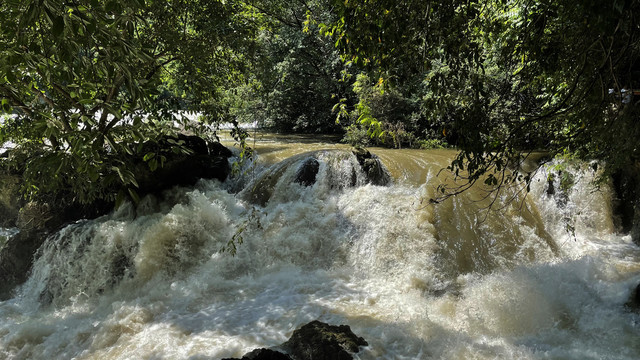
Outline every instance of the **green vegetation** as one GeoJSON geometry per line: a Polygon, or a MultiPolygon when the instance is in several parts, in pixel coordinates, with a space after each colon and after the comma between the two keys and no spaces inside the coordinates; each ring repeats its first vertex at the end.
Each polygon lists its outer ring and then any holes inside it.
{"type": "Polygon", "coordinates": [[[580,158],[603,160],[609,173],[637,162],[640,151],[636,145],[640,129],[638,114],[638,97],[629,96],[632,89],[640,89],[640,24],[637,15],[640,11],[640,1],[569,1],[561,0],[535,1],[523,0],[470,2],[466,1],[434,2],[350,0],[337,5],[341,20],[329,29],[347,58],[379,75],[381,83],[399,87],[416,78],[423,79],[425,88],[420,105],[425,119],[444,133],[448,141],[462,150],[449,169],[469,182],[461,188],[441,189],[444,194],[453,194],[482,179],[488,184],[497,186],[530,179],[529,174],[511,173],[508,169],[517,168],[524,152],[540,149],[555,155],[568,151],[580,158]]]}
{"type": "MultiPolygon", "coordinates": [[[[640,87],[640,0],[590,0],[579,2],[564,0],[411,1],[381,0],[297,0],[289,3],[281,0],[219,1],[191,0],[150,1],[100,0],[8,0],[0,3],[0,113],[12,115],[0,125],[0,142],[12,141],[17,146],[6,161],[21,171],[26,195],[70,189],[80,201],[115,198],[118,193],[135,196],[137,181],[132,161],[142,158],[152,170],[163,166],[159,140],[182,131],[214,137],[210,126],[222,122],[255,122],[281,132],[345,133],[345,141],[355,146],[431,148],[453,145],[462,150],[449,169],[469,183],[461,188],[442,189],[444,196],[459,192],[479,180],[493,186],[529,181],[530,175],[511,172],[528,152],[542,149],[553,155],[569,152],[578,158],[603,160],[609,173],[638,161],[638,97],[629,94],[640,87]],[[203,114],[195,122],[182,115],[197,113],[203,114]]],[[[178,141],[173,143],[174,152],[186,151],[178,141]]],[[[244,132],[236,130],[240,141],[244,132]]]]}
{"type": "MultiPolygon", "coordinates": [[[[9,160],[22,172],[26,194],[55,192],[70,188],[81,202],[103,199],[113,200],[118,192],[136,197],[137,179],[132,170],[135,158],[143,158],[152,170],[163,165],[164,158],[151,151],[154,143],[181,130],[197,131],[204,123],[193,123],[176,111],[205,111],[208,120],[223,116],[217,100],[222,87],[232,75],[229,70],[236,67],[235,49],[243,53],[252,39],[252,27],[243,17],[243,4],[202,1],[171,1],[165,2],[110,0],[70,1],[54,0],[24,1],[12,0],[0,2],[0,99],[3,113],[12,113],[14,117],[5,120],[0,129],[0,143],[11,141],[17,145],[9,160]]],[[[174,151],[186,151],[180,143],[174,142],[174,151]]]]}

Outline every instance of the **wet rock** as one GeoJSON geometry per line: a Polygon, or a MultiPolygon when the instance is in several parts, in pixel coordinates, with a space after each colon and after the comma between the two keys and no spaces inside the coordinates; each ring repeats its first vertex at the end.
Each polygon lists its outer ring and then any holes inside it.
{"type": "Polygon", "coordinates": [[[626,305],[630,308],[636,311],[640,311],[640,284],[634,288],[631,292],[630,297],[626,305]]]}
{"type": "Polygon", "coordinates": [[[256,349],[251,352],[246,354],[241,358],[233,358],[221,359],[224,360],[292,360],[292,358],[285,354],[281,352],[264,348],[256,349]]]}
{"type": "Polygon", "coordinates": [[[546,194],[550,196],[553,196],[555,193],[556,192],[554,183],[555,177],[553,174],[550,174],[547,178],[547,187],[546,194]]]}
{"type": "Polygon", "coordinates": [[[389,184],[391,180],[390,175],[382,164],[377,156],[372,154],[366,149],[359,148],[352,151],[354,155],[355,155],[367,178],[367,182],[373,185],[384,186],[389,184]]]}
{"type": "Polygon", "coordinates": [[[333,326],[319,321],[314,321],[296,330],[288,341],[281,345],[284,350],[295,359],[300,360],[348,360],[353,359],[351,353],[357,353],[360,346],[365,346],[369,344],[362,338],[357,336],[353,333],[348,325],[333,326]]]}
{"type": "Polygon", "coordinates": [[[635,166],[631,166],[622,170],[612,175],[613,185],[617,198],[614,204],[614,211],[618,221],[618,225],[621,231],[625,233],[629,233],[636,244],[640,245],[640,163],[636,163],[635,166]]]}
{"type": "Polygon", "coordinates": [[[0,252],[0,300],[6,300],[12,296],[12,290],[18,285],[26,281],[28,272],[32,264],[34,254],[43,242],[46,235],[41,232],[35,231],[22,231],[10,238],[0,252]]]}
{"type": "Polygon", "coordinates": [[[79,204],[70,199],[74,198],[68,194],[61,194],[56,197],[42,197],[37,201],[28,202],[21,208],[15,221],[19,232],[8,239],[5,245],[0,251],[0,300],[5,300],[9,298],[13,289],[27,280],[36,252],[44,242],[46,238],[66,225],[83,218],[94,218],[105,214],[112,210],[113,206],[110,202],[98,201],[91,204],[79,204]]]}
{"type": "Polygon", "coordinates": [[[218,157],[222,157],[227,159],[233,156],[233,152],[219,142],[208,142],[208,147],[209,155],[212,156],[218,157]]]}
{"type": "Polygon", "coordinates": [[[327,324],[316,320],[309,323],[294,331],[292,335],[288,341],[278,346],[268,349],[257,349],[245,355],[240,359],[222,359],[225,360],[350,360],[354,358],[351,354],[359,352],[359,347],[369,345],[364,339],[355,335],[348,325],[342,325],[336,326],[327,324]]]}
{"type": "Polygon", "coordinates": [[[317,159],[313,158],[307,158],[301,165],[298,169],[294,181],[297,183],[307,187],[313,185],[316,181],[316,177],[319,170],[320,165],[317,159]]]}
{"type": "Polygon", "coordinates": [[[112,286],[116,284],[124,278],[127,272],[127,270],[131,269],[134,265],[132,260],[123,253],[125,252],[119,252],[112,260],[110,266],[110,271],[112,275],[111,278],[111,284],[112,286]]]}
{"type": "Polygon", "coordinates": [[[138,195],[155,194],[175,186],[192,186],[200,179],[217,179],[224,182],[232,170],[227,159],[233,155],[231,151],[219,143],[215,142],[209,142],[197,136],[181,135],[177,137],[169,137],[156,142],[147,144],[141,154],[154,153],[165,158],[163,166],[151,171],[148,165],[141,157],[134,160],[136,167],[136,174],[139,186],[138,195]],[[179,152],[174,146],[179,143],[187,152],[179,152]]]}

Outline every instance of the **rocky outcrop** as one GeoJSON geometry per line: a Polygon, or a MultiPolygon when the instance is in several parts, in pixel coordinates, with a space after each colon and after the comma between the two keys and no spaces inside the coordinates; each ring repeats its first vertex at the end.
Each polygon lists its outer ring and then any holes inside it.
{"type": "Polygon", "coordinates": [[[359,347],[368,345],[364,339],[355,335],[348,325],[333,326],[319,321],[314,321],[296,330],[288,341],[280,346],[291,355],[294,359],[301,360],[348,360],[353,359],[351,353],[358,353],[359,347]]]}
{"type": "Polygon", "coordinates": [[[299,167],[295,176],[294,182],[302,185],[307,187],[313,185],[316,181],[316,177],[319,170],[320,165],[317,159],[313,158],[308,158],[299,167]]]}
{"type": "Polygon", "coordinates": [[[384,186],[388,185],[391,181],[391,177],[377,156],[370,153],[368,150],[359,148],[352,151],[356,157],[361,167],[367,178],[367,182],[373,185],[384,186]]]}
{"type": "Polygon", "coordinates": [[[47,237],[65,225],[83,218],[95,218],[112,210],[113,206],[110,202],[102,201],[97,201],[91,204],[81,204],[67,201],[72,196],[59,195],[55,197],[42,197],[37,201],[30,201],[23,205],[14,221],[19,232],[8,240],[4,247],[0,251],[0,300],[5,300],[11,296],[11,291],[18,285],[26,281],[34,259],[34,255],[47,237]]]}
{"type": "Polygon", "coordinates": [[[279,188],[285,187],[290,183],[294,183],[307,187],[312,187],[319,182],[323,184],[320,188],[326,186],[333,191],[339,191],[349,188],[366,184],[370,184],[382,186],[388,185],[391,181],[389,173],[378,157],[365,150],[350,151],[336,150],[321,150],[296,155],[288,158],[274,165],[263,171],[240,192],[240,197],[254,204],[265,206],[271,199],[279,188]]]}
{"type": "MultiPolygon", "coordinates": [[[[13,289],[27,279],[36,252],[48,236],[68,224],[81,219],[92,219],[103,215],[113,210],[114,202],[99,200],[89,204],[82,204],[74,200],[75,196],[71,193],[59,193],[54,196],[44,195],[32,202],[25,202],[19,193],[20,174],[7,174],[0,174],[0,216],[3,227],[17,227],[20,231],[8,240],[0,250],[0,300],[9,298],[13,289]]],[[[153,172],[142,158],[134,159],[139,187],[137,191],[139,195],[157,193],[177,185],[185,186],[192,185],[202,178],[225,180],[230,172],[228,158],[232,156],[232,152],[219,143],[212,143],[195,136],[179,135],[181,136],[154,141],[143,153],[151,150],[165,158],[164,165],[153,172]],[[171,149],[178,143],[182,144],[186,152],[176,152],[171,149]]],[[[120,264],[114,264],[115,272],[119,272],[120,264]]]]}
{"type": "Polygon", "coordinates": [[[636,312],[640,312],[640,284],[639,284],[632,290],[629,299],[626,304],[627,307],[636,312]]]}
{"type": "Polygon", "coordinates": [[[615,211],[619,220],[619,224],[622,232],[629,233],[636,244],[640,245],[640,163],[636,163],[635,166],[628,167],[623,170],[619,171],[612,176],[613,184],[617,197],[615,211]]]}
{"type": "MultiPolygon", "coordinates": [[[[348,360],[353,359],[352,354],[359,352],[361,346],[368,346],[367,342],[361,337],[356,336],[347,325],[334,326],[318,321],[313,321],[294,331],[290,339],[279,346],[269,349],[257,349],[243,356],[240,360],[348,360]]],[[[222,359],[225,360],[238,360],[236,359],[222,359]]]]}
{"type": "Polygon", "coordinates": [[[219,143],[215,142],[209,142],[197,136],[179,135],[178,137],[165,139],[149,144],[143,153],[152,152],[166,159],[162,167],[158,167],[155,171],[151,171],[147,163],[141,158],[137,159],[136,174],[139,186],[138,193],[142,195],[160,192],[174,186],[192,186],[200,179],[216,179],[223,181],[227,178],[231,169],[227,159],[233,155],[231,151],[219,143]],[[187,152],[174,151],[174,144],[180,144],[187,152]]]}

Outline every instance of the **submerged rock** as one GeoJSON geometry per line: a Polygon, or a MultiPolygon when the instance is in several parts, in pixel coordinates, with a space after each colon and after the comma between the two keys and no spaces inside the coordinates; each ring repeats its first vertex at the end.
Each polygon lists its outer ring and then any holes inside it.
{"type": "Polygon", "coordinates": [[[240,359],[222,359],[225,360],[349,360],[353,359],[352,354],[359,352],[360,346],[366,346],[369,344],[361,337],[359,337],[353,333],[348,325],[333,326],[316,320],[309,323],[294,331],[290,339],[279,346],[268,349],[258,349],[246,354],[240,359]]]}
{"type": "Polygon", "coordinates": [[[313,158],[307,158],[301,165],[298,169],[295,178],[294,182],[302,185],[307,187],[313,185],[316,181],[316,177],[319,170],[320,165],[317,159],[313,158]]]}
{"type": "Polygon", "coordinates": [[[295,155],[271,166],[263,171],[247,185],[240,193],[240,197],[254,204],[265,206],[273,198],[281,198],[291,199],[289,185],[293,183],[308,187],[315,187],[319,192],[326,191],[340,191],[348,188],[370,184],[382,186],[388,185],[391,181],[389,173],[377,157],[365,150],[361,152],[355,152],[339,150],[321,150],[295,155]],[[321,186],[314,186],[321,183],[321,186]]]}

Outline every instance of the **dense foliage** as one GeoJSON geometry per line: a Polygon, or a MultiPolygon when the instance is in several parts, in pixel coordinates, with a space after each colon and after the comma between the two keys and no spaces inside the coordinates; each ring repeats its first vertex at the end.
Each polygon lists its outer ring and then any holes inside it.
{"type": "MultiPolygon", "coordinates": [[[[640,87],[640,42],[640,1],[626,1],[502,0],[477,2],[459,1],[351,1],[337,3],[341,20],[328,30],[337,37],[338,44],[348,58],[366,67],[389,83],[402,84],[413,77],[421,77],[427,86],[422,105],[428,119],[439,126],[448,139],[462,150],[451,166],[452,171],[467,178],[470,184],[482,178],[488,184],[497,185],[530,178],[505,171],[512,166],[516,166],[523,151],[538,149],[549,151],[553,155],[569,151],[583,158],[604,160],[609,171],[635,163],[640,154],[636,144],[640,129],[638,114],[638,98],[629,94],[640,87]],[[482,176],[494,172],[498,175],[482,176]]],[[[443,192],[460,190],[442,188],[443,192]]]]}
{"type": "MultiPolygon", "coordinates": [[[[0,2],[0,95],[3,112],[14,115],[4,119],[0,132],[0,142],[12,141],[17,147],[10,155],[11,163],[22,170],[26,194],[54,192],[68,188],[83,202],[95,199],[113,199],[118,191],[136,197],[137,182],[132,162],[142,157],[152,170],[162,165],[164,156],[156,156],[153,143],[184,129],[193,131],[198,126],[176,111],[204,111],[212,118],[216,118],[216,98],[220,84],[227,80],[234,49],[244,49],[251,41],[250,26],[240,18],[242,4],[189,0],[155,2],[114,0],[68,1],[59,0],[21,1],[0,2]]],[[[176,142],[174,151],[187,151],[176,142]]]]}
{"type": "MultiPolygon", "coordinates": [[[[603,160],[610,172],[637,162],[640,154],[635,141],[640,132],[636,91],[640,86],[640,0],[590,0],[579,2],[564,0],[409,1],[373,0],[262,0],[238,1],[172,0],[168,1],[82,0],[8,0],[0,3],[0,110],[7,116],[0,127],[0,141],[16,144],[8,161],[23,172],[26,194],[72,189],[78,200],[113,199],[117,192],[134,195],[137,184],[132,161],[142,158],[152,170],[164,165],[158,145],[160,139],[183,130],[203,134],[210,124],[221,122],[254,122],[284,132],[346,132],[345,141],[357,146],[427,147],[450,143],[462,150],[449,169],[460,177],[496,186],[529,179],[529,175],[510,172],[528,151],[545,150],[554,155],[570,152],[581,158],[603,160]],[[199,120],[184,115],[199,112],[199,120]]],[[[173,142],[174,151],[186,151],[179,142],[173,142]]],[[[446,195],[463,189],[442,189],[446,195]]]]}
{"type": "Polygon", "coordinates": [[[349,71],[341,59],[332,39],[320,34],[318,30],[318,22],[335,22],[335,16],[329,11],[330,2],[326,0],[304,1],[287,1],[265,0],[248,2],[261,26],[256,38],[256,51],[252,54],[249,71],[245,72],[245,79],[227,91],[231,110],[242,122],[255,123],[277,132],[332,133],[342,130],[335,120],[332,109],[339,98],[352,97],[349,83],[342,80],[343,74],[349,71]]]}

